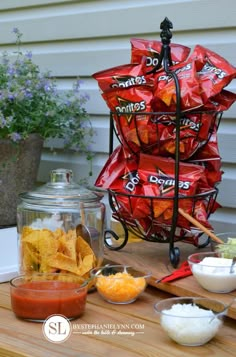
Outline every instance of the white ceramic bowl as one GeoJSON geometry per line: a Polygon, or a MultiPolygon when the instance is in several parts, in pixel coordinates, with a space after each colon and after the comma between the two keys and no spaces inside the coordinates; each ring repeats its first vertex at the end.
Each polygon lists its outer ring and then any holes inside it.
{"type": "Polygon", "coordinates": [[[146,287],[147,283],[147,278],[151,276],[151,272],[141,272],[129,266],[121,265],[110,265],[99,268],[94,268],[90,273],[91,277],[95,279],[96,289],[103,299],[110,303],[119,304],[128,304],[133,302],[142,294],[146,287]]]}
{"type": "Polygon", "coordinates": [[[163,329],[171,339],[181,345],[188,346],[200,346],[208,342],[217,334],[223,323],[223,317],[225,313],[223,310],[227,307],[221,302],[207,298],[187,297],[176,297],[163,300],[154,304],[154,309],[158,316],[159,321],[163,329]],[[215,314],[220,313],[219,316],[215,314]]]}
{"type": "Polygon", "coordinates": [[[232,258],[224,258],[224,254],[217,252],[202,252],[193,254],[188,257],[188,262],[192,272],[198,283],[206,290],[217,293],[228,293],[236,289],[236,264],[233,268],[231,273],[232,258]]]}

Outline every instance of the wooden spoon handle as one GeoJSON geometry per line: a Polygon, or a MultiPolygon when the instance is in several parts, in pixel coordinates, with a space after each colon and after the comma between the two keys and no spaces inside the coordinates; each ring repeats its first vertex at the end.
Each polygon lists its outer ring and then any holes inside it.
{"type": "Polygon", "coordinates": [[[178,211],[179,213],[195,226],[199,228],[210,237],[215,241],[219,243],[224,243],[224,242],[208,229],[199,222],[194,218],[183,210],[184,209],[179,208],[178,211]]]}

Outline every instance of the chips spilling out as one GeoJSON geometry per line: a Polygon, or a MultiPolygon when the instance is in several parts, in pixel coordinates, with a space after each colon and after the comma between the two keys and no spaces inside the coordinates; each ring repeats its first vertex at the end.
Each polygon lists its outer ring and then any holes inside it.
{"type": "Polygon", "coordinates": [[[21,240],[21,269],[26,273],[31,273],[35,272],[44,273],[70,273],[84,277],[89,277],[89,271],[96,266],[96,257],[90,245],[80,236],[76,236],[76,230],[70,230],[66,232],[59,228],[54,231],[47,229],[36,229],[26,226],[22,229],[21,240]]]}

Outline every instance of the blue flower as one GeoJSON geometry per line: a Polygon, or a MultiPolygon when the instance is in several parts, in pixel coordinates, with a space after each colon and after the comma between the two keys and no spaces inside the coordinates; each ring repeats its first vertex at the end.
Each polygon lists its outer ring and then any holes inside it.
{"type": "Polygon", "coordinates": [[[30,134],[35,133],[39,134],[43,139],[52,138],[60,138],[64,140],[66,148],[80,148],[86,153],[88,143],[92,140],[93,132],[92,126],[87,113],[84,107],[84,103],[88,100],[88,95],[80,93],[81,79],[77,80],[70,90],[58,91],[56,79],[51,78],[50,72],[42,72],[37,64],[34,63],[31,51],[22,52],[21,47],[21,39],[22,35],[18,28],[14,27],[13,32],[16,36],[16,44],[17,46],[15,51],[16,59],[12,61],[12,55],[5,51],[0,62],[0,139],[9,138],[16,143],[20,140],[27,138],[30,134]]]}
{"type": "Polygon", "coordinates": [[[32,59],[32,52],[31,51],[27,51],[25,55],[27,57],[25,58],[32,59]]]}
{"type": "Polygon", "coordinates": [[[9,136],[13,142],[17,142],[21,140],[22,138],[21,134],[14,132],[9,135],[9,136]]]}
{"type": "Polygon", "coordinates": [[[10,76],[14,76],[16,73],[16,69],[14,67],[10,66],[9,66],[7,70],[7,74],[10,76]]]}
{"type": "Polygon", "coordinates": [[[11,102],[12,101],[16,98],[16,94],[12,93],[10,93],[8,94],[8,98],[11,102]]]}
{"type": "Polygon", "coordinates": [[[5,118],[3,116],[1,112],[0,121],[0,128],[4,128],[6,126],[7,122],[5,118]]]}
{"type": "Polygon", "coordinates": [[[24,92],[26,98],[33,98],[33,95],[30,89],[25,89],[24,92]]]}
{"type": "Polygon", "coordinates": [[[12,31],[13,33],[18,34],[20,33],[19,29],[15,27],[14,27],[12,31]]]}

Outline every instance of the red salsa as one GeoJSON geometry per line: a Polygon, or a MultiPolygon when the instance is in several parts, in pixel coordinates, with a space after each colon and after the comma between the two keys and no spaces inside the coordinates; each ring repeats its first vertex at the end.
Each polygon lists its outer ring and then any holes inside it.
{"type": "Polygon", "coordinates": [[[53,314],[61,314],[68,318],[76,318],[83,314],[85,309],[87,294],[87,286],[81,287],[78,283],[58,281],[32,281],[30,282],[24,283],[17,287],[11,286],[11,299],[12,309],[16,316],[26,319],[33,320],[43,320],[53,314]]]}

